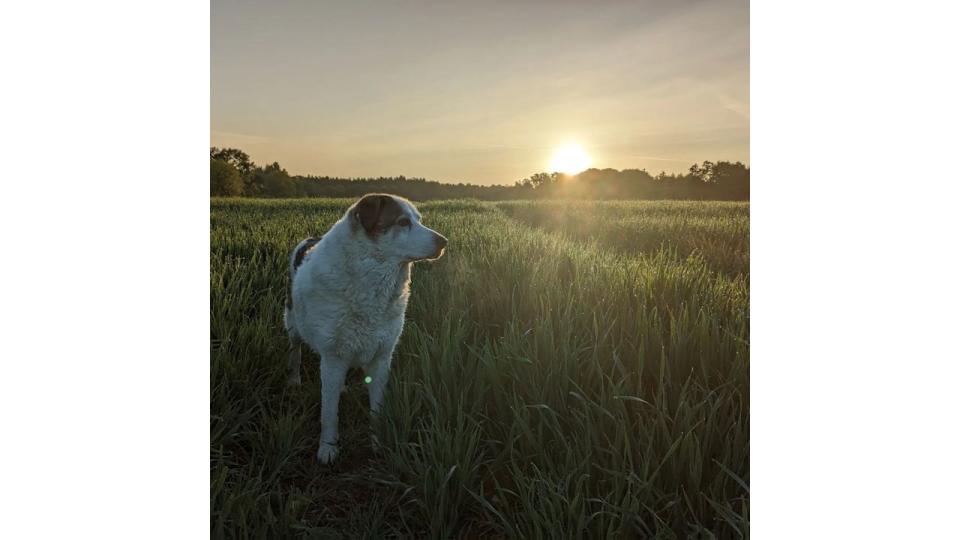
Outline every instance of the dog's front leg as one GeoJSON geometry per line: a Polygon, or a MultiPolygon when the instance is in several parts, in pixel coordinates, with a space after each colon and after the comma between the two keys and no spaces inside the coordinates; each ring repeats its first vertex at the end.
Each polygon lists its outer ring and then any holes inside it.
{"type": "Polygon", "coordinates": [[[379,414],[384,398],[386,386],[389,378],[391,351],[385,354],[378,354],[378,356],[365,371],[368,378],[369,400],[371,413],[374,415],[379,414]]]}
{"type": "MultiPolygon", "coordinates": [[[[378,352],[377,356],[374,360],[365,370],[367,377],[366,381],[368,386],[371,417],[371,424],[375,423],[382,407],[385,395],[385,391],[389,378],[392,350],[392,346],[386,353],[378,352]]],[[[371,443],[375,451],[379,449],[379,441],[374,430],[371,434],[371,443]]],[[[375,429],[374,425],[370,426],[375,429]]]]}
{"type": "Polygon", "coordinates": [[[335,459],[338,453],[338,412],[339,402],[347,370],[346,364],[339,358],[333,357],[328,354],[322,354],[320,367],[321,375],[321,432],[319,448],[317,452],[317,459],[323,464],[329,463],[335,459]]]}

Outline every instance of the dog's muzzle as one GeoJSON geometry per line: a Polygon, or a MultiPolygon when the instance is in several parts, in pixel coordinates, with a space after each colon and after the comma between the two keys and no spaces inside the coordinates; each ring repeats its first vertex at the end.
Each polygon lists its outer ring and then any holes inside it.
{"type": "Polygon", "coordinates": [[[441,257],[446,246],[447,246],[448,240],[441,235],[437,234],[434,240],[436,250],[433,255],[431,255],[430,259],[437,259],[441,257]]]}

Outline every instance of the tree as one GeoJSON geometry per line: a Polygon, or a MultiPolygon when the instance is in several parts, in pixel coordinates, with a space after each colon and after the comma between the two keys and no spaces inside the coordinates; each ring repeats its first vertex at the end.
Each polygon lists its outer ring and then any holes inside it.
{"type": "Polygon", "coordinates": [[[298,195],[298,185],[289,175],[285,169],[282,169],[278,163],[275,162],[262,168],[258,168],[252,173],[250,185],[255,191],[255,195],[271,197],[292,197],[298,195]]]}
{"type": "Polygon", "coordinates": [[[255,165],[250,159],[249,155],[241,150],[233,148],[224,148],[210,147],[210,155],[211,159],[223,161],[228,163],[237,169],[241,175],[246,176],[254,170],[255,165]]]}
{"type": "Polygon", "coordinates": [[[243,193],[244,183],[237,169],[227,162],[215,159],[211,159],[210,182],[210,192],[211,196],[238,196],[243,193]]]}
{"type": "Polygon", "coordinates": [[[518,186],[529,187],[534,189],[546,187],[558,182],[561,175],[560,173],[546,173],[543,172],[534,174],[530,177],[517,182],[515,185],[518,186]]]}
{"type": "Polygon", "coordinates": [[[719,198],[726,199],[749,199],[749,169],[740,162],[733,163],[725,161],[721,161],[714,164],[711,176],[710,181],[715,184],[719,198]]]}
{"type": "Polygon", "coordinates": [[[211,147],[211,196],[240,195],[252,197],[358,197],[370,192],[388,192],[418,200],[472,198],[487,200],[531,199],[553,199],[616,200],[620,199],[733,200],[750,200],[750,168],[740,162],[708,161],[692,165],[687,173],[661,173],[655,176],[643,169],[588,169],[574,175],[541,172],[518,181],[513,186],[501,185],[484,186],[468,184],[442,183],[421,178],[393,177],[363,178],[339,178],[323,176],[292,176],[276,162],[260,167],[256,166],[245,152],[237,149],[211,147]],[[242,187],[237,191],[237,176],[242,187]]]}
{"type": "Polygon", "coordinates": [[[704,161],[701,167],[696,164],[692,165],[689,170],[689,176],[702,182],[711,182],[713,174],[714,164],[709,161],[704,161]]]}

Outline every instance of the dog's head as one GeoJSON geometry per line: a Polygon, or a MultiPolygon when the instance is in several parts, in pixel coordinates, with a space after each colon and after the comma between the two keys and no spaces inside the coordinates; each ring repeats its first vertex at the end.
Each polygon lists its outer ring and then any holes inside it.
{"type": "Polygon", "coordinates": [[[361,234],[374,245],[378,254],[382,257],[400,262],[408,262],[437,259],[442,255],[447,242],[446,238],[421,223],[421,215],[414,205],[407,199],[397,196],[385,194],[367,194],[349,209],[347,217],[355,234],[361,234]]]}

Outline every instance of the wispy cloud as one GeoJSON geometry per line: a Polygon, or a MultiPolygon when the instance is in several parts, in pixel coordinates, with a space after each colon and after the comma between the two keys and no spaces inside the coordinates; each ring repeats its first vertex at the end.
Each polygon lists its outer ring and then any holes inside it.
{"type": "Polygon", "coordinates": [[[215,141],[219,140],[224,141],[232,141],[236,144],[261,144],[271,140],[267,137],[256,135],[215,130],[211,130],[211,140],[215,141]]]}

